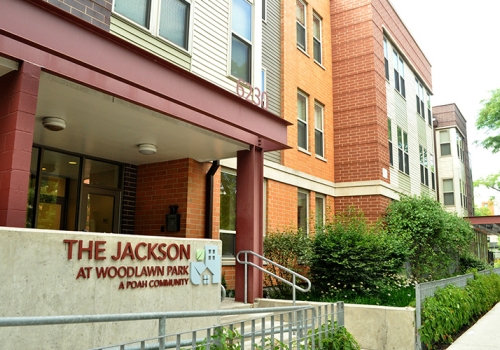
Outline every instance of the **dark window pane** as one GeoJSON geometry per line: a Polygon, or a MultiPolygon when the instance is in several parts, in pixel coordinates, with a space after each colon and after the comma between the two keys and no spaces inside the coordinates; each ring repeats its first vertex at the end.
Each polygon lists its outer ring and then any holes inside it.
{"type": "Polygon", "coordinates": [[[222,255],[225,256],[235,256],[236,254],[235,245],[235,241],[236,235],[232,233],[227,233],[221,232],[220,234],[220,238],[222,242],[222,255]]]}
{"type": "Polygon", "coordinates": [[[307,149],[307,124],[303,123],[299,121],[298,124],[298,146],[304,149],[307,149]]]}
{"type": "Polygon", "coordinates": [[[298,192],[298,202],[297,207],[298,219],[297,224],[299,229],[301,229],[303,233],[307,233],[307,197],[308,195],[306,193],[298,192]]]}
{"type": "Polygon", "coordinates": [[[188,43],[189,9],[189,4],[179,0],[162,0],[161,5],[160,24],[159,35],[186,49],[188,48],[188,43]]]}
{"type": "Polygon", "coordinates": [[[151,0],[115,0],[115,11],[119,13],[137,23],[147,28],[149,28],[150,1],[151,0]]]}
{"type": "Polygon", "coordinates": [[[315,150],[316,154],[322,157],[323,157],[323,133],[317,130],[315,130],[315,150]]]}
{"type": "Polygon", "coordinates": [[[250,71],[251,63],[250,59],[251,55],[251,48],[249,44],[238,38],[233,34],[232,39],[231,67],[231,74],[236,77],[250,83],[250,71]]]}
{"type": "Polygon", "coordinates": [[[33,147],[32,149],[31,160],[30,173],[28,193],[28,199],[26,215],[26,219],[25,228],[35,228],[35,222],[34,218],[35,208],[36,186],[36,182],[38,174],[38,160],[41,149],[33,147]]]}
{"type": "Polygon", "coordinates": [[[428,186],[429,184],[429,175],[427,167],[425,170],[425,185],[428,186]]]}
{"type": "Polygon", "coordinates": [[[441,144],[441,156],[450,155],[451,155],[451,148],[449,143],[445,143],[447,144],[441,144]]]}
{"type": "Polygon", "coordinates": [[[432,189],[435,190],[435,182],[434,173],[431,173],[432,185],[432,189]]]}
{"type": "Polygon", "coordinates": [[[315,39],[313,40],[314,48],[314,58],[317,62],[321,63],[322,62],[321,49],[321,43],[315,39]]]}
{"type": "Polygon", "coordinates": [[[425,183],[424,168],[421,164],[420,166],[420,170],[421,182],[423,184],[425,183]]]}
{"type": "Polygon", "coordinates": [[[403,97],[406,97],[405,92],[405,82],[403,77],[401,75],[401,93],[403,97]]]}
{"type": "Polygon", "coordinates": [[[115,188],[120,188],[120,169],[119,165],[104,162],[88,159],[86,159],[85,162],[83,182],[85,184],[102,187],[115,188]]]}
{"type": "Polygon", "coordinates": [[[451,193],[444,193],[444,205],[454,205],[454,196],[453,192],[451,193]]]}
{"type": "Polygon", "coordinates": [[[403,151],[400,149],[398,149],[398,153],[399,169],[400,171],[404,171],[404,166],[403,151]]]}
{"type": "Polygon", "coordinates": [[[395,86],[396,90],[400,91],[400,86],[399,75],[397,71],[395,70],[394,70],[395,86]]]}
{"type": "Polygon", "coordinates": [[[383,59],[385,60],[385,76],[387,80],[391,79],[389,77],[389,71],[388,60],[387,58],[383,59]]]}
{"type": "Polygon", "coordinates": [[[409,157],[407,153],[404,154],[405,168],[405,173],[409,175],[409,157]]]}
{"type": "Polygon", "coordinates": [[[297,25],[297,44],[301,49],[305,50],[305,44],[306,46],[305,37],[305,29],[302,25],[297,22],[296,27],[297,25]]]}
{"type": "Polygon", "coordinates": [[[392,142],[389,142],[389,149],[390,163],[391,167],[393,164],[393,147],[392,142]]]}

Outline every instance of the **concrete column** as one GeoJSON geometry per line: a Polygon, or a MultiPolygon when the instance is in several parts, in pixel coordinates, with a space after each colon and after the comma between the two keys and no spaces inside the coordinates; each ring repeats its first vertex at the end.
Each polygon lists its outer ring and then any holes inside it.
{"type": "MultiPolygon", "coordinates": [[[[263,151],[259,148],[253,147],[248,151],[239,151],[237,155],[237,188],[236,211],[236,252],[244,250],[249,250],[261,255],[263,254],[263,151]]],[[[248,302],[252,303],[255,298],[262,298],[263,281],[262,272],[249,266],[248,273],[248,302]]],[[[240,264],[236,264],[235,288],[236,296],[235,294],[236,301],[244,301],[244,285],[245,281],[244,266],[240,264]]],[[[262,261],[251,258],[253,262],[262,266],[262,261]]]]}
{"type": "Polygon", "coordinates": [[[18,71],[14,71],[0,77],[0,226],[25,227],[31,156],[39,84],[41,68],[25,61],[18,71]]]}

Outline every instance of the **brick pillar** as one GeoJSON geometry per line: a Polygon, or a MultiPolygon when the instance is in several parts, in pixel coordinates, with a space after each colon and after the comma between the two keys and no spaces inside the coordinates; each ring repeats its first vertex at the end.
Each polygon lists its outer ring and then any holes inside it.
{"type": "MultiPolygon", "coordinates": [[[[244,250],[249,250],[261,255],[263,255],[263,150],[253,147],[248,151],[239,151],[237,154],[237,185],[236,214],[236,252],[244,250]]],[[[262,298],[263,286],[263,281],[262,272],[252,267],[248,267],[248,302],[253,303],[255,298],[262,298]]],[[[236,272],[235,295],[236,301],[244,301],[244,285],[245,281],[244,266],[236,263],[236,272]]],[[[252,257],[251,261],[262,266],[262,260],[254,260],[252,257]]]]}
{"type": "Polygon", "coordinates": [[[25,227],[31,156],[39,83],[41,68],[25,61],[18,71],[14,71],[0,77],[0,226],[25,227]]]}

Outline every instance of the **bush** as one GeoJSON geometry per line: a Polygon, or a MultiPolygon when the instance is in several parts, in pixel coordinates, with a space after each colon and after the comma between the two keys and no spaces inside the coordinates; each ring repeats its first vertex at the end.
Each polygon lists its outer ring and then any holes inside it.
{"type": "Polygon", "coordinates": [[[450,275],[449,267],[459,254],[469,250],[474,234],[469,222],[460,218],[454,213],[447,213],[439,202],[427,196],[419,197],[415,196],[411,197],[402,195],[399,201],[393,201],[387,209],[385,218],[388,232],[392,235],[401,239],[405,246],[403,250],[407,251],[413,274],[417,279],[427,278],[431,274],[436,280],[450,275]]]}
{"type": "Polygon", "coordinates": [[[452,335],[457,332],[464,326],[472,322],[477,317],[483,314],[492,308],[496,303],[500,301],[500,276],[496,274],[487,275],[487,276],[475,274],[474,280],[469,280],[466,288],[461,288],[451,285],[436,291],[434,297],[426,298],[422,308],[422,325],[420,329],[421,339],[422,343],[426,344],[429,349],[432,349],[435,343],[451,343],[453,340],[452,335]]]}
{"type": "MultiPolygon", "coordinates": [[[[309,267],[312,249],[312,240],[300,231],[300,230],[287,229],[270,232],[264,237],[263,244],[264,256],[269,259],[289,269],[302,275],[307,275],[309,267]]],[[[270,288],[269,293],[272,298],[290,298],[292,291],[291,287],[267,274],[264,274],[264,286],[270,288]]],[[[267,270],[289,281],[292,281],[292,275],[270,264],[268,264],[267,270]]]]}
{"type": "Polygon", "coordinates": [[[329,220],[321,230],[317,230],[313,245],[314,249],[312,258],[311,275],[317,292],[332,292],[331,289],[353,292],[358,295],[374,293],[376,289],[382,287],[390,276],[397,274],[403,265],[406,257],[399,241],[388,235],[382,230],[380,225],[369,226],[361,211],[349,207],[346,212],[337,216],[333,220],[329,220]]]}
{"type": "Polygon", "coordinates": [[[461,254],[459,258],[460,269],[460,273],[463,274],[469,273],[469,271],[475,271],[473,272],[479,271],[486,270],[489,266],[482,260],[478,258],[470,252],[466,252],[462,254],[461,254]]]}

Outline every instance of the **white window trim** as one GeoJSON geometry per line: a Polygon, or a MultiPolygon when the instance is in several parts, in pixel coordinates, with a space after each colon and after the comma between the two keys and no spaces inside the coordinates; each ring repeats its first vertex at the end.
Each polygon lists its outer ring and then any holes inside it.
{"type": "Polygon", "coordinates": [[[455,194],[454,187],[455,189],[453,178],[449,178],[451,179],[443,179],[443,185],[442,183],[443,193],[443,205],[448,206],[455,206],[455,194]],[[453,204],[445,204],[444,195],[449,193],[452,193],[453,195],[453,204]],[[444,182],[446,181],[451,181],[452,185],[452,191],[450,192],[445,192],[444,187],[444,182]]]}
{"type": "Polygon", "coordinates": [[[161,11],[161,0],[151,0],[150,19],[150,28],[148,28],[115,11],[115,0],[113,0],[112,10],[112,14],[120,18],[141,30],[146,32],[150,34],[163,43],[164,43],[190,55],[192,55],[193,34],[194,6],[194,0],[182,0],[189,3],[189,19],[187,37],[188,42],[187,44],[187,48],[178,45],[163,37],[159,33],[159,22],[161,11]]]}
{"type": "Polygon", "coordinates": [[[252,15],[251,21],[252,25],[251,32],[252,40],[251,42],[241,36],[233,31],[232,26],[232,0],[229,0],[230,14],[229,18],[228,43],[228,47],[229,49],[227,57],[227,77],[235,81],[239,81],[239,78],[231,74],[231,69],[232,47],[232,39],[233,33],[240,39],[250,44],[251,49],[250,76],[249,78],[250,82],[246,82],[251,85],[255,84],[256,79],[254,75],[255,59],[255,49],[254,45],[256,33],[255,22],[254,23],[255,15],[255,9],[254,2],[250,0],[244,0],[252,6],[252,15]]]}
{"type": "Polygon", "coordinates": [[[325,146],[324,127],[324,105],[323,105],[317,101],[315,101],[315,113],[316,111],[316,106],[319,106],[321,110],[321,127],[322,129],[320,130],[316,128],[316,112],[315,115],[315,132],[316,130],[320,132],[322,136],[322,154],[320,155],[316,153],[316,134],[315,137],[315,155],[325,159],[325,146]]]}
{"type": "MultiPolygon", "coordinates": [[[[315,198],[315,200],[320,199],[322,200],[323,204],[323,208],[322,219],[323,225],[325,224],[325,220],[326,202],[326,196],[321,194],[316,193],[315,198]]],[[[315,202],[315,221],[316,219],[317,207],[315,202]]],[[[317,224],[317,222],[315,222],[315,227],[317,224]]]]}
{"type": "Polygon", "coordinates": [[[404,135],[406,134],[407,136],[407,143],[408,143],[408,136],[407,132],[401,127],[397,126],[397,134],[398,140],[397,138],[398,146],[398,170],[404,174],[408,176],[410,175],[409,172],[410,163],[409,152],[409,144],[408,144],[407,145],[408,149],[408,153],[405,149],[404,135]],[[403,160],[402,158],[403,165],[403,169],[402,171],[399,167],[399,150],[402,150],[403,154],[403,160]],[[402,148],[399,147],[399,130],[401,130],[401,132],[402,148]],[[408,167],[405,166],[405,155],[409,156],[408,157],[408,167]]]}
{"type": "Polygon", "coordinates": [[[391,167],[395,166],[394,165],[394,159],[393,154],[394,148],[394,144],[392,140],[393,136],[392,135],[392,119],[388,117],[388,129],[389,129],[389,123],[391,127],[388,131],[388,140],[389,144],[393,147],[389,147],[389,162],[391,167]],[[391,161],[391,155],[392,157],[392,164],[391,161]]]}
{"type": "Polygon", "coordinates": [[[305,39],[304,48],[303,48],[299,46],[297,38],[296,39],[296,44],[297,48],[307,54],[307,7],[306,3],[301,0],[296,0],[299,1],[304,7],[304,25],[302,25],[296,18],[296,22],[304,28],[304,30],[305,36],[304,34],[305,39]]]}
{"type": "Polygon", "coordinates": [[[440,148],[439,146],[439,152],[441,157],[449,157],[452,155],[451,138],[450,131],[448,130],[440,130],[439,133],[439,142],[440,148]],[[441,146],[444,144],[449,144],[450,148],[450,154],[447,154],[443,155],[442,152],[442,148],[441,146]],[[441,135],[442,132],[446,132],[448,135],[448,141],[446,142],[442,142],[441,135]]]}
{"type": "Polygon", "coordinates": [[[267,6],[268,0],[262,0],[263,5],[262,12],[264,18],[262,18],[263,23],[266,23],[267,25],[267,6]]]}
{"type": "Polygon", "coordinates": [[[315,62],[322,66],[323,61],[322,58],[323,54],[322,41],[322,19],[314,10],[313,12],[313,58],[315,62]],[[314,40],[318,41],[320,45],[320,57],[321,61],[317,61],[314,57],[314,40]],[[320,37],[318,38],[317,39],[314,35],[314,21],[315,17],[319,22],[319,28],[320,34],[319,32],[320,37]]]}
{"type": "Polygon", "coordinates": [[[399,83],[399,89],[397,89],[397,86],[395,82],[395,89],[405,100],[406,98],[406,83],[405,74],[404,61],[401,54],[393,48],[393,57],[396,56],[397,58],[398,65],[393,67],[393,70],[397,72],[398,73],[399,83]],[[403,81],[405,86],[403,90],[403,85],[401,81],[403,81]],[[403,96],[403,92],[404,90],[404,94],[403,96]]]}
{"type": "Polygon", "coordinates": [[[384,67],[386,82],[387,80],[390,84],[390,70],[388,54],[389,49],[387,40],[385,36],[383,38],[384,62],[384,67]],[[385,63],[387,60],[387,71],[385,71],[385,63]]]}
{"type": "Polygon", "coordinates": [[[310,156],[309,149],[309,141],[308,136],[309,130],[308,126],[309,122],[308,113],[308,100],[309,96],[299,90],[298,89],[297,94],[297,95],[301,94],[300,95],[305,98],[305,121],[301,120],[298,115],[298,109],[297,112],[297,145],[298,149],[307,152],[310,156]],[[306,128],[306,133],[305,138],[306,148],[301,147],[298,143],[299,132],[298,123],[302,123],[305,124],[306,128]]]}
{"type": "MultiPolygon", "coordinates": [[[[305,190],[299,188],[297,192],[297,193],[301,193],[306,195],[306,226],[306,231],[305,233],[308,237],[309,235],[309,210],[310,206],[309,199],[310,201],[309,194],[310,194],[309,191],[305,190]]],[[[297,211],[298,209],[298,194],[297,196],[297,211]]],[[[297,226],[299,229],[298,224],[299,224],[297,221],[297,226]]]]}

